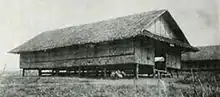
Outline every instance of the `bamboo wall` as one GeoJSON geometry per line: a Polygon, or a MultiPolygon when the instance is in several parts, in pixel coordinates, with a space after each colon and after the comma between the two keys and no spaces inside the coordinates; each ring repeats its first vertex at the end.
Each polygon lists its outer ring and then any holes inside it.
{"type": "Polygon", "coordinates": [[[79,46],[75,46],[63,48],[56,49],[48,51],[42,52],[38,52],[24,53],[20,55],[20,68],[50,68],[67,67],[83,65],[97,65],[116,64],[135,63],[134,54],[134,45],[132,40],[120,40],[122,41],[106,42],[101,43],[103,44],[94,45],[96,44],[91,44],[79,46]]]}
{"type": "Polygon", "coordinates": [[[154,51],[155,49],[153,45],[153,40],[144,38],[140,38],[139,40],[135,41],[135,55],[136,63],[147,65],[153,65],[151,66],[155,65],[154,60],[155,55],[155,51],[154,51]]]}
{"type": "MultiPolygon", "coordinates": [[[[155,56],[155,40],[150,39],[145,37],[138,38],[136,37],[135,39],[119,40],[112,42],[104,42],[100,44],[90,44],[78,46],[74,46],[62,48],[58,48],[56,49],[38,52],[22,53],[20,56],[20,68],[61,68],[77,66],[96,65],[107,65],[128,64],[138,64],[152,66],[152,68],[155,64],[154,60],[155,56]]],[[[171,68],[180,69],[180,51],[171,52],[174,50],[170,50],[166,55],[166,67],[171,68]]]]}
{"type": "MultiPolygon", "coordinates": [[[[160,36],[165,37],[171,39],[177,39],[176,35],[175,34],[168,24],[163,18],[164,17],[159,17],[161,18],[155,21],[155,22],[151,24],[149,28],[147,30],[151,32],[160,36]]],[[[180,56],[181,51],[173,52],[172,50],[168,50],[171,48],[167,47],[163,47],[167,49],[166,58],[166,67],[169,68],[180,69],[181,61],[180,63],[181,59],[181,54],[180,56]]]]}
{"type": "Polygon", "coordinates": [[[168,50],[166,54],[166,66],[167,68],[180,69],[181,67],[181,52],[175,49],[170,49],[172,50],[168,50]]]}
{"type": "MultiPolygon", "coordinates": [[[[155,21],[155,22],[151,24],[149,28],[147,30],[157,35],[171,39],[177,39],[177,38],[175,34],[169,26],[167,22],[161,17],[159,17],[161,18],[155,21]]],[[[169,52],[169,49],[170,49],[168,45],[168,47],[167,46],[163,48],[166,48],[168,51],[166,54],[166,67],[169,68],[180,69],[181,62],[179,61],[181,61],[181,57],[180,55],[181,51],[174,52],[173,53],[171,49],[169,52]]],[[[158,45],[161,46],[163,45],[158,45]]]]}

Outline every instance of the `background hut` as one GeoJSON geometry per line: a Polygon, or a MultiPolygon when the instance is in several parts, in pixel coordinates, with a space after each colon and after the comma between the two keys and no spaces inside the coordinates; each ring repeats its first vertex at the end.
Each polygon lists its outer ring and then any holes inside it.
{"type": "Polygon", "coordinates": [[[191,46],[185,37],[183,33],[167,10],[156,10],[158,11],[153,11],[130,15],[114,19],[106,20],[94,23],[86,24],[78,26],[74,26],[61,29],[44,32],[18,47],[9,52],[13,53],[20,54],[20,66],[23,70],[23,75],[26,70],[31,70],[35,69],[39,71],[39,75],[43,75],[42,70],[50,70],[51,75],[67,74],[68,75],[78,74],[80,76],[87,76],[91,75],[96,76],[109,76],[112,71],[119,70],[126,72],[129,75],[134,75],[137,79],[139,74],[154,74],[158,70],[155,66],[155,57],[164,57],[165,60],[163,65],[160,69],[164,71],[171,70],[176,70],[180,69],[181,52],[195,51],[196,49],[191,46]]]}
{"type": "Polygon", "coordinates": [[[192,69],[206,71],[219,71],[220,69],[220,45],[213,45],[211,46],[202,46],[198,47],[199,51],[194,53],[190,52],[192,53],[186,53],[182,55],[182,69],[184,70],[188,70],[192,69]]]}

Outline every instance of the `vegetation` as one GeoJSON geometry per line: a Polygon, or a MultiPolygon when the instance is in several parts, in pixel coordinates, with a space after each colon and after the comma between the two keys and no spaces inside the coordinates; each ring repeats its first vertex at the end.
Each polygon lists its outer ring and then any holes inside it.
{"type": "Polygon", "coordinates": [[[182,91],[185,97],[220,97],[220,73],[218,72],[206,72],[202,71],[204,72],[198,71],[200,72],[189,72],[185,73],[183,77],[182,78],[177,80],[176,83],[186,84],[189,85],[189,88],[184,89],[183,87],[182,91]]]}
{"type": "MultiPolygon", "coordinates": [[[[175,93],[176,94],[175,89],[171,90],[175,92],[166,94],[166,93],[163,89],[158,87],[157,85],[137,84],[116,84],[112,83],[108,84],[101,84],[93,83],[93,81],[98,79],[93,79],[92,79],[64,77],[41,77],[43,78],[35,77],[22,77],[18,76],[19,73],[7,72],[9,73],[3,74],[1,82],[0,95],[2,97],[6,96],[7,97],[23,97],[30,96],[49,97],[61,97],[59,96],[66,97],[157,97],[161,96],[162,97],[166,97],[166,95],[171,95],[167,97],[176,97],[175,93]]],[[[109,81],[107,80],[102,80],[105,81],[109,81]]]]}
{"type": "Polygon", "coordinates": [[[157,93],[157,88],[154,86],[143,86],[125,85],[121,85],[117,86],[111,85],[102,85],[84,84],[77,84],[73,85],[65,85],[59,86],[61,85],[43,86],[27,86],[29,85],[22,87],[13,87],[7,86],[3,87],[6,89],[3,91],[1,91],[1,96],[5,96],[6,95],[9,97],[22,97],[38,95],[38,96],[42,97],[156,97],[154,96],[158,97],[159,93],[157,93]]]}
{"type": "MultiPolygon", "coordinates": [[[[111,83],[111,80],[95,79],[91,79],[71,77],[21,77],[18,72],[8,72],[1,75],[0,86],[0,97],[24,97],[28,96],[34,97],[32,96],[43,97],[220,97],[219,78],[218,74],[212,73],[193,73],[193,77],[191,73],[186,74],[182,77],[178,79],[174,79],[174,81],[168,81],[171,79],[163,79],[167,82],[166,89],[157,84],[152,85],[146,84],[139,84],[135,83],[131,84],[119,84],[111,83]],[[108,84],[99,83],[102,81],[109,82],[108,84]],[[209,74],[210,78],[206,78],[207,76],[209,74]],[[203,78],[204,74],[206,77],[203,78]]],[[[121,81],[120,79],[115,81],[121,81]]],[[[148,80],[150,79],[145,79],[148,80]]]]}

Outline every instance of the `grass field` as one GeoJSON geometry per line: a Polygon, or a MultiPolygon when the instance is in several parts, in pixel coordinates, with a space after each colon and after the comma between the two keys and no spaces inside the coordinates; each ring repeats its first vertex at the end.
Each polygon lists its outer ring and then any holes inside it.
{"type": "Polygon", "coordinates": [[[187,80],[183,78],[177,79],[170,78],[163,79],[167,85],[165,89],[162,84],[158,84],[158,79],[148,78],[144,78],[136,80],[132,79],[121,79],[117,80],[103,79],[93,79],[73,77],[21,77],[18,72],[6,72],[0,76],[0,97],[220,97],[220,96],[211,96],[207,95],[203,96],[201,92],[202,90],[198,84],[196,89],[198,90],[197,94],[194,93],[194,88],[192,88],[190,83],[182,83],[181,81],[182,79],[187,80]]]}

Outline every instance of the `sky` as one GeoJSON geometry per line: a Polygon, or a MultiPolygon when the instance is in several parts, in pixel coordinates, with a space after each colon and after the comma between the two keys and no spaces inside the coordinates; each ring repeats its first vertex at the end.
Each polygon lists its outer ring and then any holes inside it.
{"type": "Polygon", "coordinates": [[[7,52],[16,47],[27,41],[33,37],[45,31],[71,26],[94,22],[131,14],[150,11],[150,10],[161,9],[168,9],[168,10],[174,18],[184,33],[186,37],[192,46],[213,45],[220,44],[220,34],[219,30],[220,28],[219,24],[220,18],[220,0],[0,0],[0,31],[1,35],[0,42],[1,46],[0,55],[0,71],[6,63],[6,70],[19,70],[19,55],[9,54],[7,52]]]}

